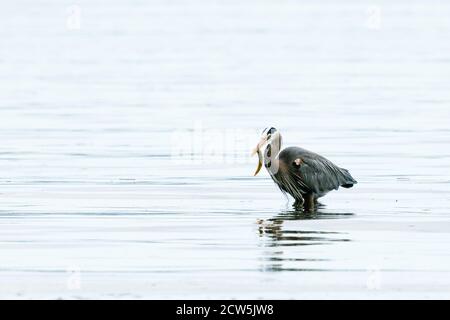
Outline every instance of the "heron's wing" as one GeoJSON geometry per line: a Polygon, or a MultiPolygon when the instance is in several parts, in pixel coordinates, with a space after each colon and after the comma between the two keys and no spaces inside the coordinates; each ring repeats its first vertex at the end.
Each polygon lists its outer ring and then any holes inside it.
{"type": "Polygon", "coordinates": [[[318,194],[327,192],[339,188],[339,186],[350,187],[357,183],[351,176],[349,172],[345,169],[340,168],[327,159],[317,154],[298,148],[292,150],[288,150],[284,160],[286,161],[289,167],[290,175],[294,176],[297,184],[303,193],[313,192],[318,194]]]}

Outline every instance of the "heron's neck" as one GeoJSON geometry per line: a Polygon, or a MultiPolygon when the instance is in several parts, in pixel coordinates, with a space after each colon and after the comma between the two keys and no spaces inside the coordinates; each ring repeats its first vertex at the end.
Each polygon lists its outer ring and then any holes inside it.
{"type": "Polygon", "coordinates": [[[264,164],[269,173],[273,175],[277,173],[278,172],[279,164],[278,155],[281,149],[281,138],[280,138],[268,144],[264,152],[264,164]]]}

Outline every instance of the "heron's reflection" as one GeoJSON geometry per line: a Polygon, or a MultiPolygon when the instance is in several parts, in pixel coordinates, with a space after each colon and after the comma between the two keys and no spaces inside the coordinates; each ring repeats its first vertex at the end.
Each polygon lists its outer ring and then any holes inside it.
{"type": "Polygon", "coordinates": [[[327,257],[310,254],[311,250],[300,249],[305,246],[310,246],[327,245],[351,241],[348,234],[331,230],[312,230],[301,227],[301,220],[320,219],[341,219],[350,218],[354,215],[349,212],[329,212],[322,206],[313,211],[307,211],[298,209],[294,209],[282,211],[272,218],[257,220],[258,230],[262,246],[268,250],[264,250],[263,263],[263,271],[306,271],[314,269],[311,262],[330,261],[327,257]],[[298,221],[298,223],[289,223],[289,221],[298,221]]]}

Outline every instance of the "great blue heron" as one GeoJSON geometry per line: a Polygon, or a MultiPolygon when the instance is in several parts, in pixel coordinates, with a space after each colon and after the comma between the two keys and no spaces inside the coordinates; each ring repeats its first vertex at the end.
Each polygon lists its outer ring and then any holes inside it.
{"type": "Polygon", "coordinates": [[[295,200],[294,206],[298,206],[303,205],[305,209],[309,210],[313,209],[318,198],[322,197],[330,191],[339,189],[339,187],[350,188],[357,183],[346,169],[340,168],[327,159],[322,156],[299,147],[288,147],[281,150],[282,140],[281,134],[274,127],[264,129],[261,139],[254,150],[253,154],[257,153],[259,159],[258,166],[254,175],[256,176],[262,167],[263,163],[273,180],[282,192],[290,194],[295,200]],[[266,146],[263,152],[261,150],[266,146]]]}

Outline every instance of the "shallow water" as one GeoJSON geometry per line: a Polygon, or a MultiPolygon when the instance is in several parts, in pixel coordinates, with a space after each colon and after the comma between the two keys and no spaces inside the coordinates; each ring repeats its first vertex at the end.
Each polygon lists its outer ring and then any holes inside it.
{"type": "Polygon", "coordinates": [[[2,5],[0,20],[0,298],[450,298],[450,111],[450,58],[450,3],[376,2],[346,1],[337,6],[331,2],[298,1],[190,1],[127,1],[78,1],[81,12],[80,30],[66,25],[69,13],[63,4],[22,1],[2,5]],[[353,189],[334,191],[321,200],[323,206],[314,214],[295,212],[265,172],[253,178],[257,160],[248,156],[262,129],[272,124],[281,131],[286,145],[298,145],[317,152],[350,171],[359,183],[353,189]],[[179,147],[190,146],[179,154],[179,147]]]}

